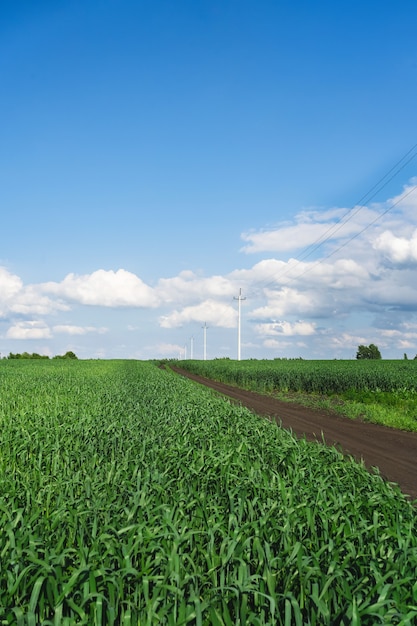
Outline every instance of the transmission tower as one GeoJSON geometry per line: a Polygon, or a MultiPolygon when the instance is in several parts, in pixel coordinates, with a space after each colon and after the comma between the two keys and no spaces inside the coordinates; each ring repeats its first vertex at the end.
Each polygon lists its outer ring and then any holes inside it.
{"type": "Polygon", "coordinates": [[[203,359],[206,360],[207,353],[206,349],[207,347],[207,327],[208,329],[206,322],[205,322],[203,327],[203,359]]]}
{"type": "Polygon", "coordinates": [[[241,302],[247,298],[242,296],[242,291],[240,288],[239,293],[239,295],[233,299],[238,301],[238,354],[237,358],[240,362],[241,358],[241,302]]]}

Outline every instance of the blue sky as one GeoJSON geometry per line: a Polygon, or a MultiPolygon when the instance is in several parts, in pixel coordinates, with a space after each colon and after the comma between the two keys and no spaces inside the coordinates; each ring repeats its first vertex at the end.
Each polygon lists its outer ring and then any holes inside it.
{"type": "Polygon", "coordinates": [[[203,324],[207,324],[207,358],[237,357],[237,297],[241,289],[241,358],[354,358],[358,344],[377,343],[384,358],[414,357],[417,352],[417,38],[417,4],[414,0],[333,2],[224,0],[4,1],[0,6],[0,208],[0,353],[33,351],[52,356],[72,349],[81,358],[149,358],[203,356],[203,324]]]}

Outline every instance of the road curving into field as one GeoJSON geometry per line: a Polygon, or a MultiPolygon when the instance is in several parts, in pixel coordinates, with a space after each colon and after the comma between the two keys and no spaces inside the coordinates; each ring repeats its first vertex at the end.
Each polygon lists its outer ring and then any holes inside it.
{"type": "Polygon", "coordinates": [[[327,411],[309,408],[293,403],[288,403],[269,396],[245,390],[196,375],[176,367],[170,367],[176,372],[210,388],[223,395],[228,397],[258,414],[275,420],[298,436],[305,436],[307,440],[323,442],[336,446],[345,453],[364,463],[368,469],[377,467],[383,478],[399,485],[403,493],[417,501],[417,433],[410,433],[356,420],[352,420],[327,411]]]}

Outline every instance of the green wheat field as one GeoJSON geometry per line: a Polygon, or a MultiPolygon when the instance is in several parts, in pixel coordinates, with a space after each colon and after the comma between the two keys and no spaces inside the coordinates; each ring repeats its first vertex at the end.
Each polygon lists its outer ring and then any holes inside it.
{"type": "Polygon", "coordinates": [[[397,488],[334,449],[305,441],[271,423],[152,362],[128,361],[46,361],[2,360],[0,368],[0,624],[5,625],[219,625],[364,625],[417,623],[417,509],[397,488]]]}

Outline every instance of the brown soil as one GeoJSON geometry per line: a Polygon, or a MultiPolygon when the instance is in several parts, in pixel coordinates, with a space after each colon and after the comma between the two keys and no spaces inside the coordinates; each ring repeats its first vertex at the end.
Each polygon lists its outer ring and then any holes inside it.
{"type": "Polygon", "coordinates": [[[307,440],[324,442],[330,445],[335,445],[345,453],[364,463],[369,468],[377,467],[382,477],[388,481],[398,484],[403,492],[417,502],[417,433],[410,433],[356,420],[351,420],[332,413],[278,400],[270,396],[248,391],[198,376],[177,368],[172,368],[179,373],[219,392],[258,414],[275,420],[298,436],[305,436],[307,440]]]}

